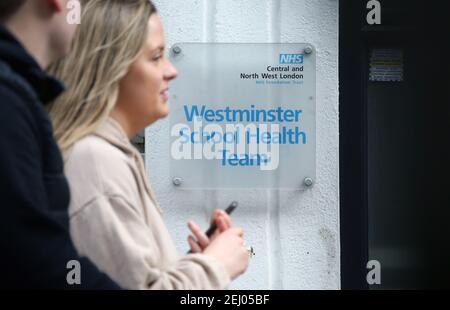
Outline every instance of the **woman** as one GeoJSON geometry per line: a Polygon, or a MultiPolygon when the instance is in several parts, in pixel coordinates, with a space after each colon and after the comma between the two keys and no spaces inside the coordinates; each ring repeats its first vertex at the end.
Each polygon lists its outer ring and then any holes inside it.
{"type": "Polygon", "coordinates": [[[73,197],[69,208],[71,234],[79,253],[88,257],[123,287],[131,289],[225,289],[234,278],[246,271],[248,263],[248,254],[242,238],[242,229],[230,227],[230,220],[224,212],[216,211],[212,218],[220,230],[209,240],[192,222],[189,226],[197,240],[190,236],[189,243],[194,253],[178,258],[174,244],[162,220],[160,207],[148,182],[141,156],[129,141],[138,131],[168,115],[168,84],[178,73],[164,55],[164,37],[161,23],[154,7],[149,0],[84,0],[82,22],[77,31],[72,50],[66,59],[52,66],[51,71],[68,85],[68,91],[50,106],[49,110],[54,126],[56,138],[65,156],[65,169],[73,197]]]}

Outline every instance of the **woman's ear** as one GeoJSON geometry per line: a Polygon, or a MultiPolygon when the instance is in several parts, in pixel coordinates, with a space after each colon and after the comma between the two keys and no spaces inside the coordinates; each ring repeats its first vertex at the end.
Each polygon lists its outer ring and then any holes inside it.
{"type": "Polygon", "coordinates": [[[46,1],[51,8],[53,10],[58,13],[61,13],[63,10],[65,4],[66,6],[66,0],[46,0],[46,1]]]}

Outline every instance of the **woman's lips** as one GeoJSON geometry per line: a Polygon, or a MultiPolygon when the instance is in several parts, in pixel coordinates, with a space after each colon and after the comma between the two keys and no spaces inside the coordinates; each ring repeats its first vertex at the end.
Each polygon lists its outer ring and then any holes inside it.
{"type": "Polygon", "coordinates": [[[161,92],[161,96],[162,96],[164,102],[167,102],[169,99],[169,89],[165,89],[165,90],[161,92]]]}

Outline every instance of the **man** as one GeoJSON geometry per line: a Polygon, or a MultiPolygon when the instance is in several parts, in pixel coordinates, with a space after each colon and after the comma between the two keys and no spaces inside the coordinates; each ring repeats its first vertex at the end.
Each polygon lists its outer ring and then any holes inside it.
{"type": "Polygon", "coordinates": [[[78,256],[71,240],[68,228],[68,215],[67,210],[70,198],[68,185],[63,174],[63,161],[59,150],[53,138],[52,128],[44,106],[63,91],[62,85],[43,71],[50,63],[62,56],[67,52],[76,27],[66,22],[67,0],[1,0],[0,5],[0,202],[0,270],[1,277],[0,288],[41,288],[64,289],[68,288],[89,289],[119,289],[117,285],[86,259],[78,256]]]}

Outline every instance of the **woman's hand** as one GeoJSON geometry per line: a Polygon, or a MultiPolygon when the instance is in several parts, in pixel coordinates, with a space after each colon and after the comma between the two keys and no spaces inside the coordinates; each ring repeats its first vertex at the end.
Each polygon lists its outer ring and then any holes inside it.
{"type": "Polygon", "coordinates": [[[215,224],[217,228],[212,236],[209,239],[206,235],[195,222],[191,221],[187,224],[192,233],[188,238],[188,242],[192,253],[198,253],[202,252],[214,240],[222,233],[231,227],[231,220],[228,214],[222,210],[217,209],[213,211],[211,220],[211,224],[215,224]]]}
{"type": "Polygon", "coordinates": [[[234,279],[246,271],[249,263],[249,253],[245,246],[245,243],[243,239],[243,230],[240,228],[231,228],[220,234],[214,241],[212,241],[209,245],[202,253],[214,258],[223,264],[231,279],[234,279]]]}

